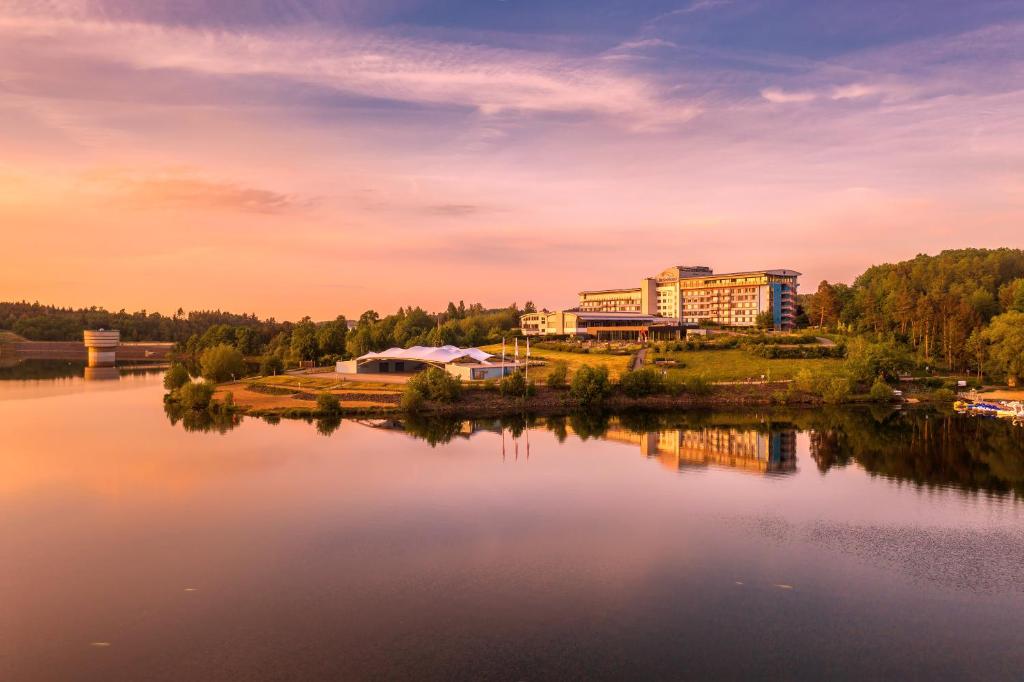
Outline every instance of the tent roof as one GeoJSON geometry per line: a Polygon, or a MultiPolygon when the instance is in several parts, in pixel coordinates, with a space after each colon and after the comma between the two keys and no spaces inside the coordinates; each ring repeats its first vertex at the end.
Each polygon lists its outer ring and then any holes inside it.
{"type": "Polygon", "coordinates": [[[477,348],[460,348],[455,346],[447,345],[439,347],[415,346],[406,349],[394,347],[380,352],[370,352],[356,359],[360,361],[377,359],[386,360],[405,360],[440,363],[445,364],[468,357],[482,364],[489,364],[488,360],[494,356],[477,348]]]}

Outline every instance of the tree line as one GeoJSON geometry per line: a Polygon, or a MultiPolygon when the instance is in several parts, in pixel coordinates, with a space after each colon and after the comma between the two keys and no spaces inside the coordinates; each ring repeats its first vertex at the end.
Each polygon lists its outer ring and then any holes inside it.
{"type": "Polygon", "coordinates": [[[822,281],[814,293],[803,297],[801,303],[810,325],[861,335],[907,348],[923,362],[945,367],[952,371],[1002,374],[1012,384],[1024,376],[1024,250],[1001,248],[946,250],[934,256],[920,255],[908,261],[873,266],[857,277],[852,285],[822,281]]]}
{"type": "Polygon", "coordinates": [[[269,361],[272,369],[278,364],[282,367],[305,361],[329,362],[394,347],[454,345],[471,346],[496,341],[519,326],[519,316],[536,309],[529,301],[521,310],[515,302],[506,308],[488,309],[479,303],[467,304],[450,302],[443,312],[429,313],[420,307],[402,307],[393,314],[382,316],[373,310],[365,311],[351,329],[345,317],[339,315],[334,320],[316,322],[307,316],[296,322],[279,322],[272,318],[262,320],[254,314],[237,314],[219,311],[195,311],[187,313],[180,309],[171,317],[144,311],[129,313],[123,310],[113,313],[97,307],[74,309],[23,302],[0,304],[0,329],[7,329],[30,340],[79,341],[84,329],[119,329],[123,341],[175,341],[177,354],[197,359],[208,349],[225,346],[235,349],[246,357],[260,356],[269,361]]]}

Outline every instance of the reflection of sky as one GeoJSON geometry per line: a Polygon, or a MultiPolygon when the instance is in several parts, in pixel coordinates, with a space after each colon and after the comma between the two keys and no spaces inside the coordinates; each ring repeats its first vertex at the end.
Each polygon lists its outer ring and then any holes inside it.
{"type": "Polygon", "coordinates": [[[854,466],[821,475],[810,460],[806,435],[797,439],[797,475],[755,476],[716,466],[668,471],[631,444],[570,437],[561,446],[550,431],[530,430],[530,458],[501,458],[501,435],[485,432],[432,449],[426,442],[349,423],[326,439],[306,423],[248,421],[226,435],[189,433],[169,424],[161,409],[158,374],[138,389],[68,394],[0,404],[5,436],[0,472],[0,596],[6,608],[0,622],[1,659],[23,678],[46,669],[53,676],[153,678],[153,669],[207,678],[279,673],[337,678],[382,669],[409,674],[426,669],[530,672],[534,665],[562,673],[607,670],[626,661],[651,675],[686,669],[707,675],[772,669],[812,671],[826,661],[865,673],[992,671],[1002,661],[1022,663],[1020,650],[1009,643],[1020,629],[1020,594],[1005,572],[1021,558],[1020,505],[946,491],[924,492],[866,475],[854,466]],[[865,531],[880,547],[896,536],[920,553],[957,543],[959,565],[985,581],[966,584],[942,556],[924,556],[939,572],[862,547],[865,531]],[[110,641],[109,651],[88,647],[91,641],[110,641]]]}
{"type": "Polygon", "coordinates": [[[8,267],[0,271],[0,287],[12,297],[128,309],[227,308],[283,317],[357,315],[369,306],[385,311],[412,303],[440,310],[448,300],[472,296],[494,306],[531,298],[548,307],[568,305],[580,287],[625,286],[685,258],[720,270],[789,266],[805,272],[811,287],[824,277],[848,279],[870,264],[963,245],[967,229],[972,246],[1013,244],[1021,217],[1022,5],[1004,0],[869,3],[768,0],[477,2],[274,0],[167,2],[13,0],[0,8],[0,147],[0,224],[21,226],[4,235],[8,267]],[[474,284],[471,292],[435,275],[438,267],[474,284]],[[649,244],[657,244],[666,261],[653,262],[649,244]],[[60,249],[39,250],[39,234],[60,249]],[[381,277],[381,262],[403,277],[381,277]],[[269,258],[278,277],[264,277],[269,258]]]}

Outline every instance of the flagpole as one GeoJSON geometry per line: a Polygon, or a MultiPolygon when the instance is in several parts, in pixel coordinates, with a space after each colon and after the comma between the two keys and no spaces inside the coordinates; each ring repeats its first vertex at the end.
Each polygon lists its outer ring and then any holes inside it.
{"type": "Polygon", "coordinates": [[[501,374],[503,378],[506,373],[505,365],[506,359],[506,341],[505,337],[502,337],[502,372],[501,374]]]}
{"type": "Polygon", "coordinates": [[[530,359],[530,353],[529,336],[526,339],[526,356],[525,379],[528,384],[528,371],[530,359]]]}

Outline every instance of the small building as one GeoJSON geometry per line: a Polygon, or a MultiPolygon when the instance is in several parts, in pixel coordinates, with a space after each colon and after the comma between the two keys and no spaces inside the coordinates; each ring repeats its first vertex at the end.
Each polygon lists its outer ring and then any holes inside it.
{"type": "Polygon", "coordinates": [[[455,376],[471,381],[498,379],[517,370],[520,366],[513,362],[502,362],[493,355],[476,348],[463,348],[447,345],[438,347],[416,346],[406,349],[394,347],[380,352],[369,352],[353,360],[336,362],[335,372],[346,374],[386,374],[409,375],[435,366],[455,376]]]}

